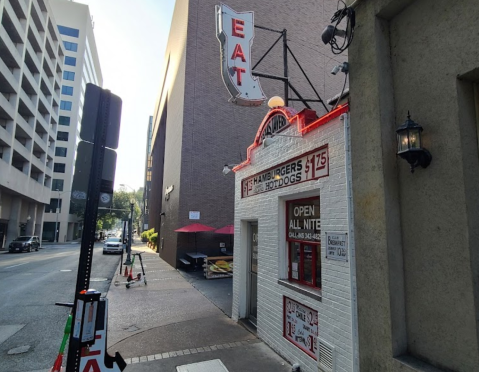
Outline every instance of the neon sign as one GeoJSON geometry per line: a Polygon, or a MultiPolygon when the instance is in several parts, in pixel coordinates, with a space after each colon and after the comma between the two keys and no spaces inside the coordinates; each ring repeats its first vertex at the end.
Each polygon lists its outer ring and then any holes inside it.
{"type": "Polygon", "coordinates": [[[254,12],[237,12],[224,4],[216,5],[216,21],[217,37],[221,46],[221,71],[223,80],[227,89],[231,95],[230,101],[242,106],[258,106],[262,104],[266,98],[260,85],[259,79],[252,76],[251,59],[251,47],[254,37],[254,12]]]}

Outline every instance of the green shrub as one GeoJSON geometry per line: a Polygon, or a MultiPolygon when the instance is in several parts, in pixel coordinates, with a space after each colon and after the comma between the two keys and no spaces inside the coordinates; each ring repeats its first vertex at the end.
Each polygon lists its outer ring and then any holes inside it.
{"type": "Polygon", "coordinates": [[[150,241],[153,245],[155,250],[156,246],[157,248],[158,233],[153,233],[150,237],[150,241]]]}
{"type": "Polygon", "coordinates": [[[146,233],[147,235],[146,236],[149,241],[151,241],[150,239],[152,235],[153,234],[155,233],[154,228],[147,230],[146,233]]]}

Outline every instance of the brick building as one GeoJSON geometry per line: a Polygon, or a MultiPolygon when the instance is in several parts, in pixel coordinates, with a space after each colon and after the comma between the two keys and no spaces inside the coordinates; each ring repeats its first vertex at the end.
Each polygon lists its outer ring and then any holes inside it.
{"type": "MultiPolygon", "coordinates": [[[[151,188],[149,210],[149,227],[159,231],[159,248],[161,257],[175,267],[186,252],[194,250],[195,234],[173,232],[178,228],[197,222],[217,228],[234,223],[234,179],[231,175],[224,177],[221,172],[224,164],[238,164],[246,158],[246,148],[253,140],[259,124],[268,110],[265,106],[253,107],[241,107],[228,102],[229,96],[222,80],[220,65],[220,46],[216,36],[215,7],[219,2],[211,0],[198,2],[178,0],[175,6],[156,107],[153,115],[151,188]],[[189,220],[190,211],[199,212],[199,220],[189,220]]],[[[238,11],[254,11],[254,24],[278,30],[287,29],[288,45],[295,54],[322,100],[340,93],[344,78],[328,74],[332,67],[347,59],[344,55],[339,59],[332,58],[330,51],[320,43],[320,30],[327,24],[337,5],[336,1],[325,1],[303,0],[292,2],[284,0],[276,1],[266,1],[240,0],[231,5],[238,11]]],[[[230,241],[228,236],[211,233],[197,233],[196,240],[198,250],[208,255],[220,254],[220,243],[230,241]]],[[[257,67],[259,71],[275,75],[284,75],[283,52],[280,42],[257,67]]],[[[256,29],[252,52],[253,65],[271,47],[278,37],[277,33],[256,29]]],[[[313,99],[317,97],[290,56],[287,75],[303,97],[313,99]]],[[[284,86],[281,81],[261,79],[261,85],[267,97],[284,94],[284,86]]],[[[321,117],[326,111],[322,104],[317,102],[310,105],[321,117]]],[[[291,102],[290,106],[300,110],[305,106],[298,102],[291,102]]]]}

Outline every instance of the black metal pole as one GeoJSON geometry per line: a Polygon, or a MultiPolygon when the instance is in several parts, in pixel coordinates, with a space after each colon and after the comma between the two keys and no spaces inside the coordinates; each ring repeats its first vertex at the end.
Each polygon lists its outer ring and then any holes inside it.
{"type": "MultiPolygon", "coordinates": [[[[293,58],[303,74],[306,79],[311,87],[318,98],[319,100],[315,102],[319,102],[322,103],[323,106],[326,111],[329,112],[329,110],[328,109],[319,95],[319,94],[310,80],[305,72],[297,59],[289,47],[287,45],[287,48],[291,54],[293,58]]],[[[312,100],[307,100],[310,102],[312,102],[312,100]]]]}
{"type": "MultiPolygon", "coordinates": [[[[287,30],[283,28],[283,50],[284,70],[284,77],[288,79],[288,55],[287,34],[287,30]]],[[[289,83],[285,81],[284,85],[284,89],[285,105],[287,108],[289,105],[289,98],[288,94],[289,90],[289,83]]]]}
{"type": "Polygon", "coordinates": [[[273,44],[264,54],[253,67],[252,70],[254,70],[268,54],[274,47],[279,41],[282,37],[282,35],[280,35],[276,41],[273,44]]]}
{"type": "MultiPolygon", "coordinates": [[[[93,252],[94,241],[98,211],[105,147],[107,127],[109,120],[111,93],[110,91],[103,90],[100,95],[100,100],[97,113],[93,152],[84,219],[84,226],[82,235],[80,256],[75,293],[74,305],[72,311],[73,315],[73,319],[75,319],[79,294],[81,291],[89,289],[93,252]]],[[[75,339],[73,329],[70,336],[66,371],[71,372],[78,372],[80,367],[80,353],[81,349],[79,337],[75,339]]]]}
{"type": "Polygon", "coordinates": [[[121,239],[121,243],[122,247],[120,265],[120,270],[119,274],[122,275],[123,271],[123,256],[125,252],[124,253],[125,243],[125,231],[126,225],[125,227],[125,223],[123,220],[123,225],[121,239]]]}
{"type": "Polygon", "coordinates": [[[126,238],[127,235],[126,230],[128,221],[124,221],[123,236],[123,242],[126,242],[126,251],[127,255],[124,265],[131,265],[131,250],[129,244],[129,243],[126,238]]]}
{"type": "Polygon", "coordinates": [[[134,205],[133,203],[130,203],[130,218],[129,222],[128,243],[128,248],[129,246],[127,260],[130,259],[131,259],[131,253],[132,235],[133,217],[133,213],[134,213],[133,209],[134,205]]]}

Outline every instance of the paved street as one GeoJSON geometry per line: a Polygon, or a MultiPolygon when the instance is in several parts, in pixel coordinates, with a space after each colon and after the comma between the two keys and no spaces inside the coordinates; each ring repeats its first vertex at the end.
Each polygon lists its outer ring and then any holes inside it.
{"type": "MultiPolygon", "coordinates": [[[[126,289],[124,276],[118,274],[120,256],[102,255],[101,244],[97,244],[94,251],[91,285],[109,299],[108,334],[108,348],[111,355],[118,350],[128,364],[126,371],[135,372],[163,371],[174,372],[177,366],[207,362],[220,359],[229,372],[283,372],[290,371],[291,367],[253,334],[230,319],[231,307],[231,279],[219,280],[205,280],[199,272],[180,272],[171,267],[143,244],[134,244],[133,251],[144,251],[144,263],[149,285],[126,289]]],[[[48,372],[57,354],[69,309],[53,305],[57,301],[68,302],[73,300],[73,290],[75,285],[80,244],[46,246],[38,252],[18,254],[0,253],[0,279],[5,284],[0,291],[3,300],[0,306],[0,372],[48,372]]],[[[141,269],[137,260],[134,271],[138,273],[141,269]]]]}
{"type": "MultiPolygon", "coordinates": [[[[46,369],[51,367],[59,349],[69,309],[53,305],[56,301],[63,302],[69,302],[73,300],[79,256],[80,244],[68,244],[46,246],[37,252],[12,254],[0,252],[0,280],[2,284],[0,291],[0,372],[21,372],[46,369]],[[16,348],[20,351],[26,351],[18,354],[7,354],[16,348]]],[[[101,244],[96,244],[94,251],[91,286],[105,294],[120,260],[118,255],[102,255],[101,244]]]]}

